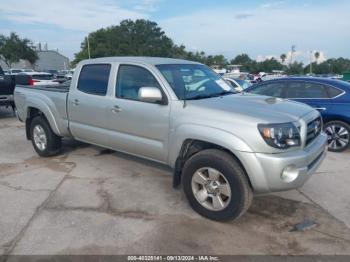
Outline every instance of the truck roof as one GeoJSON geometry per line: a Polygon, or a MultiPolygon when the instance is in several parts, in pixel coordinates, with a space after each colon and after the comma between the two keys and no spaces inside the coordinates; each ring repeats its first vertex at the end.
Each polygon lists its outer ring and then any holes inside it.
{"type": "Polygon", "coordinates": [[[86,64],[97,62],[101,63],[102,62],[113,62],[132,63],[140,63],[153,65],[168,64],[199,64],[199,63],[187,60],[181,59],[168,58],[158,57],[146,57],[128,56],[126,57],[106,57],[87,60],[83,60],[83,63],[86,64]]]}

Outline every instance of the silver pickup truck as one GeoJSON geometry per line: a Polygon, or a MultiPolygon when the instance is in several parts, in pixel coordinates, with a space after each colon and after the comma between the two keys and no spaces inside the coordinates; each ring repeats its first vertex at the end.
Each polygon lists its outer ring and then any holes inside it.
{"type": "Polygon", "coordinates": [[[198,63],[182,60],[163,58],[131,57],[114,57],[89,60],[79,63],[69,86],[49,87],[36,87],[16,86],[14,96],[19,119],[26,123],[26,137],[31,140],[35,150],[40,156],[47,157],[58,153],[61,146],[61,138],[67,137],[156,161],[170,166],[174,169],[173,180],[174,188],[181,184],[191,206],[200,214],[210,219],[219,220],[235,219],[244,213],[250,205],[254,194],[287,190],[300,187],[309,179],[323,160],[327,143],[326,135],[322,131],[322,119],[317,111],[306,105],[281,99],[244,93],[236,94],[230,85],[208,67],[198,63]]]}

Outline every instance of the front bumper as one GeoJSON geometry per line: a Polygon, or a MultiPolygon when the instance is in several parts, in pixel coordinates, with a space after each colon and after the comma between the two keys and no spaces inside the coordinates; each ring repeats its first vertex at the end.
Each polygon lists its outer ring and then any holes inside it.
{"type": "Polygon", "coordinates": [[[246,170],[255,193],[262,193],[282,191],[298,188],[302,186],[311,176],[317,169],[325,157],[327,145],[327,136],[323,133],[305,148],[295,151],[284,153],[275,154],[253,153],[241,153],[239,157],[246,170]]]}

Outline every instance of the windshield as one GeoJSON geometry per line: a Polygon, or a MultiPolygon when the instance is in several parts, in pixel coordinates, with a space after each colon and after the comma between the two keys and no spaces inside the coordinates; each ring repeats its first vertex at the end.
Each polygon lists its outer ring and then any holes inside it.
{"type": "Polygon", "coordinates": [[[206,98],[224,95],[229,94],[236,93],[232,87],[228,84],[217,74],[205,65],[195,64],[165,64],[163,65],[158,65],[156,66],[160,71],[174,91],[178,98],[182,100],[197,99],[206,98]]]}

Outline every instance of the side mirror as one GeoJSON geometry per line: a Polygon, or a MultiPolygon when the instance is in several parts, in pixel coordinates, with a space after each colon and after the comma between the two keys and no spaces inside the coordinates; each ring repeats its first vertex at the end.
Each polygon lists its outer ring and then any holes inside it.
{"type": "Polygon", "coordinates": [[[152,87],[141,87],[138,92],[138,97],[140,101],[154,103],[160,103],[163,101],[163,97],[161,92],[158,88],[152,87]]]}

